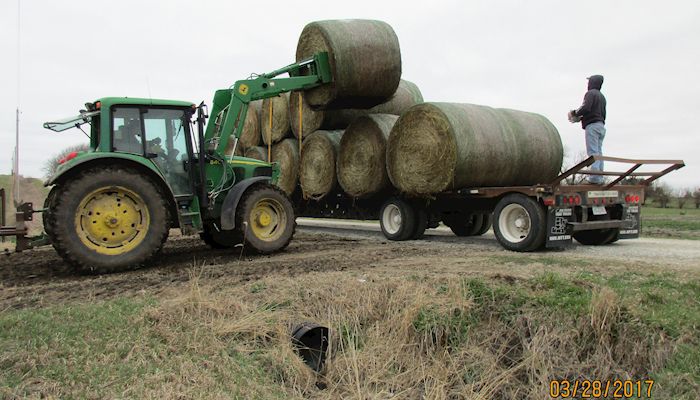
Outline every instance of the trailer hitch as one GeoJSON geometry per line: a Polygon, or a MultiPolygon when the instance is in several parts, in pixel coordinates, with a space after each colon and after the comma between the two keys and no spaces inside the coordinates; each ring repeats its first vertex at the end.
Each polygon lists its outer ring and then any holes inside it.
{"type": "Polygon", "coordinates": [[[21,203],[17,208],[15,214],[15,220],[16,222],[14,226],[9,226],[5,225],[5,195],[4,190],[0,190],[1,205],[0,214],[0,237],[4,243],[6,236],[13,236],[16,238],[15,245],[15,251],[19,252],[50,243],[48,237],[44,234],[37,236],[26,236],[29,232],[26,222],[33,222],[33,214],[43,212],[45,209],[34,210],[33,203],[29,202],[21,203]]]}

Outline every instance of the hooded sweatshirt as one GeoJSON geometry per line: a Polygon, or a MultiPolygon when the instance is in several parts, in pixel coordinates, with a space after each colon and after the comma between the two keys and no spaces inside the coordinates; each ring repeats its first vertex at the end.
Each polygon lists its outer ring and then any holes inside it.
{"type": "Polygon", "coordinates": [[[574,111],[575,115],[582,117],[581,122],[583,128],[592,123],[599,122],[605,123],[606,115],[606,100],[604,96],[600,91],[604,78],[600,75],[594,75],[588,78],[588,90],[585,95],[582,105],[578,109],[574,111]]]}

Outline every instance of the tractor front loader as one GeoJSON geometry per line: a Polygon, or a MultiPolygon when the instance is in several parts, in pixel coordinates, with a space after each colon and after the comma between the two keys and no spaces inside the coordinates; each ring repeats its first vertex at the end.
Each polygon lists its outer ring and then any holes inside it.
{"type": "Polygon", "coordinates": [[[171,228],[178,228],[185,234],[198,234],[212,247],[225,248],[241,245],[259,253],[271,253],[287,247],[295,231],[295,214],[289,198],[274,185],[279,174],[279,165],[233,155],[251,101],[276,96],[292,90],[307,90],[332,81],[327,52],[321,52],[305,60],[254,78],[238,81],[229,88],[216,91],[211,109],[212,119],[204,128],[209,114],[205,105],[181,101],[132,98],[106,97],[87,104],[77,117],[43,124],[45,128],[59,132],[73,127],[90,126],[90,147],[88,151],[71,153],[61,160],[56,172],[45,184],[52,187],[43,207],[45,233],[56,250],[68,263],[81,272],[98,273],[119,271],[145,265],[161,250],[171,228]]]}

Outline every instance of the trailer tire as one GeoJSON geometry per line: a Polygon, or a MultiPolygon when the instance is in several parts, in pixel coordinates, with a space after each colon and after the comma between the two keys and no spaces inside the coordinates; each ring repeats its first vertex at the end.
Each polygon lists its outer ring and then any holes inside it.
{"type": "Polygon", "coordinates": [[[397,197],[392,197],[383,204],[380,209],[380,225],[382,232],[387,239],[397,241],[401,241],[409,239],[416,234],[416,213],[415,208],[412,204],[405,200],[397,197]]]}
{"type": "Polygon", "coordinates": [[[479,213],[469,213],[467,214],[459,214],[455,216],[454,215],[444,221],[446,225],[450,228],[455,235],[459,237],[465,237],[477,235],[481,228],[484,221],[484,216],[479,213]]]}
{"type": "Polygon", "coordinates": [[[52,200],[48,224],[53,246],[61,256],[79,272],[92,274],[118,272],[136,268],[146,264],[159,252],[168,236],[169,222],[165,195],[159,191],[155,183],[136,170],[125,168],[114,167],[99,169],[88,169],[59,187],[52,200]]]}
{"type": "MultiPolygon", "coordinates": [[[[619,238],[619,228],[610,228],[606,229],[599,229],[575,232],[572,237],[581,244],[586,245],[598,246],[610,244],[616,242],[619,238]]],[[[610,220],[610,215],[607,213],[601,216],[596,216],[592,217],[592,220],[610,220]]]]}
{"type": "Polygon", "coordinates": [[[538,250],[544,246],[546,237],[546,217],[544,208],[535,200],[523,194],[516,193],[507,195],[498,202],[494,211],[494,220],[493,227],[496,238],[503,247],[509,250],[521,252],[528,252],[538,250]]]}
{"type": "Polygon", "coordinates": [[[270,254],[281,250],[287,247],[295,233],[296,225],[294,210],[291,202],[286,194],[275,186],[265,183],[252,185],[243,195],[236,211],[236,230],[241,238],[245,248],[252,250],[260,254],[270,254]]]}
{"type": "Polygon", "coordinates": [[[413,233],[410,238],[414,240],[422,239],[428,226],[428,214],[424,207],[419,205],[415,205],[415,228],[413,233]]]}
{"type": "Polygon", "coordinates": [[[491,213],[484,213],[486,214],[482,214],[483,218],[482,223],[479,229],[475,234],[476,236],[480,236],[486,233],[492,226],[493,218],[491,213]]]}

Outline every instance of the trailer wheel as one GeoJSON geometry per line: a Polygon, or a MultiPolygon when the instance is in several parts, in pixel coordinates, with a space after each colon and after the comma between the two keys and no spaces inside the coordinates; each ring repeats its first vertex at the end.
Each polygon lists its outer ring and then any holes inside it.
{"type": "Polygon", "coordinates": [[[385,237],[390,240],[401,241],[411,238],[416,232],[416,214],[414,206],[402,199],[397,197],[392,197],[383,204],[380,210],[380,227],[385,237]]]}
{"type": "Polygon", "coordinates": [[[424,207],[419,206],[421,205],[415,205],[415,217],[416,223],[414,231],[410,238],[414,240],[421,239],[423,238],[426,230],[428,226],[428,214],[424,207]]]}
{"type": "Polygon", "coordinates": [[[243,240],[245,247],[262,254],[269,254],[284,249],[292,239],[296,226],[295,217],[293,207],[287,195],[276,187],[265,184],[259,184],[248,189],[242,198],[236,211],[237,218],[236,223],[236,229],[243,240]]]}
{"type": "MultiPolygon", "coordinates": [[[[594,246],[610,244],[617,241],[619,236],[619,228],[610,228],[606,229],[601,229],[582,231],[575,232],[572,237],[582,245],[594,245],[594,246]]],[[[610,220],[610,214],[606,214],[601,216],[588,216],[593,220],[610,220]]]]}
{"type": "Polygon", "coordinates": [[[475,235],[480,236],[486,233],[492,226],[492,222],[493,218],[491,213],[485,213],[487,214],[482,214],[483,216],[482,223],[475,235]]]}
{"type": "Polygon", "coordinates": [[[160,250],[168,235],[168,214],[164,196],[150,180],[135,170],[120,168],[87,170],[59,187],[51,202],[48,232],[54,247],[61,256],[78,271],[85,273],[111,273],[139,267],[146,263],[160,250]]]}
{"type": "Polygon", "coordinates": [[[511,194],[502,198],[498,203],[494,211],[494,231],[497,239],[504,248],[514,251],[525,252],[537,250],[545,244],[546,222],[545,211],[539,203],[531,198],[522,194],[511,194]]]}
{"type": "Polygon", "coordinates": [[[455,235],[459,237],[467,237],[476,235],[482,227],[484,216],[479,213],[470,213],[466,214],[459,214],[455,216],[454,215],[444,221],[446,225],[450,228],[455,235]]]}

